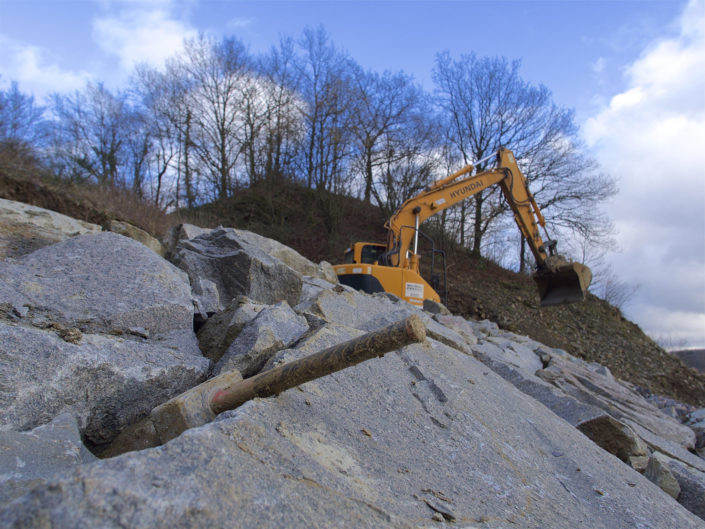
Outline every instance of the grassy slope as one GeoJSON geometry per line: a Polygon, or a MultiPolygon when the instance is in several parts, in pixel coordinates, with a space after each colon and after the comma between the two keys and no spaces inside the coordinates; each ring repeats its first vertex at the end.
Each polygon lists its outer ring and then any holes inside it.
{"type": "MultiPolygon", "coordinates": [[[[450,293],[448,305],[452,312],[468,317],[493,320],[506,329],[529,336],[550,346],[562,348],[579,357],[608,366],[616,376],[660,394],[699,406],[705,406],[705,376],[684,366],[682,362],[663,351],[634,324],[626,320],[617,309],[592,296],[584,303],[567,306],[539,309],[536,291],[530,278],[507,271],[486,260],[474,258],[460,250],[449,254],[448,267],[450,293]]],[[[0,197],[30,203],[98,224],[104,224],[110,217],[127,220],[156,235],[160,235],[170,223],[189,222],[205,227],[228,226],[251,230],[287,244],[312,260],[338,262],[345,248],[355,240],[384,241],[383,216],[378,208],[354,200],[321,194],[285,183],[238,192],[232,199],[207,205],[192,211],[184,211],[167,218],[153,208],[137,208],[134,198],[123,197],[118,200],[95,191],[44,183],[12,174],[0,164],[0,197]]]]}

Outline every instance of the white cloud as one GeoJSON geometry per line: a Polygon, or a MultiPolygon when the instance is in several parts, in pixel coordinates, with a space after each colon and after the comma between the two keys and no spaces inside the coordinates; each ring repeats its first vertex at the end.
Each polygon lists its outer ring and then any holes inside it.
{"type": "Polygon", "coordinates": [[[92,76],[84,71],[71,71],[61,67],[58,60],[48,50],[16,41],[0,35],[0,48],[3,52],[0,56],[0,72],[2,72],[2,82],[16,81],[23,92],[33,94],[40,101],[46,96],[53,92],[66,92],[81,88],[92,76]]]}
{"type": "Polygon", "coordinates": [[[119,4],[121,11],[95,19],[93,23],[93,39],[104,52],[117,57],[123,70],[127,72],[131,71],[135,65],[145,62],[154,66],[161,66],[165,60],[181,50],[184,38],[194,37],[198,33],[186,23],[173,17],[168,2],[141,3],[137,2],[119,4]]]}
{"type": "Polygon", "coordinates": [[[694,345],[705,346],[705,147],[705,0],[693,0],[686,7],[679,21],[679,35],[652,43],[635,62],[626,68],[626,87],[585,124],[584,135],[605,169],[618,179],[620,193],[608,209],[619,231],[618,240],[623,252],[612,258],[612,264],[621,279],[641,284],[628,313],[648,332],[686,338],[694,345]]]}
{"type": "Polygon", "coordinates": [[[229,20],[228,25],[227,23],[228,28],[233,29],[242,29],[246,28],[250,26],[255,22],[255,18],[251,17],[245,18],[240,18],[236,17],[229,20]]]}

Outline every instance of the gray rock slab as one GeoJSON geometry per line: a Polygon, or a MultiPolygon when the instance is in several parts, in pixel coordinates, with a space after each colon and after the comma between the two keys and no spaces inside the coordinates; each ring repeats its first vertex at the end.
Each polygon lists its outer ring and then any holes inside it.
{"type": "Polygon", "coordinates": [[[268,238],[247,230],[233,229],[234,233],[243,240],[250,244],[259,248],[267,254],[279,260],[302,275],[315,277],[333,283],[337,283],[337,276],[330,263],[323,261],[317,265],[309,260],[293,249],[273,239],[268,238]]]}
{"type": "Polygon", "coordinates": [[[649,459],[644,475],[648,479],[658,486],[665,492],[675,499],[678,497],[681,491],[678,481],[669,467],[668,463],[670,458],[658,452],[654,452],[649,459]]]}
{"type": "Polygon", "coordinates": [[[211,316],[198,331],[198,338],[201,350],[205,356],[215,363],[221,359],[224,353],[245,327],[251,321],[268,305],[254,302],[245,296],[239,296],[233,299],[226,309],[211,316]]]}
{"type": "Polygon", "coordinates": [[[193,328],[193,307],[190,288],[185,274],[140,243],[117,234],[104,232],[93,235],[78,236],[36,251],[15,261],[0,263],[0,280],[29,300],[33,314],[42,316],[68,327],[77,327],[86,332],[128,332],[132,328],[142,328],[153,334],[193,328]]]}
{"type": "Polygon", "coordinates": [[[676,498],[678,502],[691,512],[700,518],[705,519],[705,473],[659,452],[653,452],[644,475],[667,493],[676,498]]]}
{"type": "Polygon", "coordinates": [[[495,362],[502,363],[519,370],[527,377],[532,376],[539,370],[544,367],[540,359],[533,351],[519,343],[502,338],[496,337],[491,337],[480,342],[472,347],[472,351],[475,356],[481,359],[490,359],[495,362]]]}
{"type": "Polygon", "coordinates": [[[213,423],[188,431],[162,447],[129,454],[76,469],[70,476],[39,486],[0,511],[0,526],[29,528],[52,526],[151,527],[334,528],[436,527],[435,518],[454,519],[458,527],[529,528],[552,527],[682,529],[701,527],[703,522],[639,474],[599,448],[539,403],[525,396],[478,361],[432,339],[423,345],[413,346],[361,364],[285,392],[275,398],[258,399],[219,416],[213,423]]]}
{"type": "Polygon", "coordinates": [[[305,317],[295,313],[284,300],[283,301],[275,305],[263,309],[248,323],[244,327],[232,343],[228,347],[214,369],[215,375],[234,369],[240,371],[244,377],[251,376],[259,372],[270,357],[279,350],[284,349],[294,344],[309,328],[305,317]]]}
{"type": "Polygon", "coordinates": [[[642,425],[630,419],[624,419],[623,422],[631,427],[654,451],[658,451],[682,462],[702,472],[705,472],[705,460],[686,449],[679,443],[666,439],[657,435],[642,425]]]}
{"type": "Polygon", "coordinates": [[[49,422],[60,413],[70,412],[78,421],[81,432],[91,443],[100,444],[110,441],[121,429],[147,415],[152,408],[202,381],[205,377],[211,363],[206,359],[163,342],[84,334],[79,344],[68,343],[50,330],[41,330],[0,322],[0,430],[27,430],[49,422]]]}
{"type": "Polygon", "coordinates": [[[28,432],[0,431],[0,506],[26,493],[36,486],[59,474],[64,473],[77,465],[98,460],[83,445],[76,421],[70,414],[65,413],[58,416],[50,423],[36,428],[28,432]]]}
{"type": "MultiPolygon", "coordinates": [[[[406,302],[390,300],[386,295],[370,295],[350,289],[337,289],[335,290],[323,290],[306,305],[304,304],[298,306],[296,310],[309,312],[318,316],[329,323],[337,323],[365,331],[375,330],[405,318],[412,314],[424,314],[406,302]]],[[[422,315],[427,320],[431,320],[427,315],[422,315]]]]}
{"type": "Polygon", "coordinates": [[[662,438],[679,444],[688,450],[694,446],[695,436],[692,430],[678,421],[664,414],[640,395],[618,381],[607,371],[602,370],[600,366],[591,366],[570,357],[552,357],[548,367],[536,372],[537,376],[561,389],[564,393],[593,406],[597,406],[622,422],[632,421],[662,438]]]}
{"type": "Polygon", "coordinates": [[[442,325],[453,330],[463,337],[466,343],[471,346],[477,344],[478,340],[473,329],[473,326],[465,319],[459,316],[441,314],[437,314],[432,318],[442,325]]]}
{"type": "Polygon", "coordinates": [[[207,289],[200,288],[208,295],[204,296],[194,287],[194,293],[204,317],[225,309],[232,300],[240,295],[245,295],[255,301],[267,304],[273,304],[285,299],[292,307],[299,302],[302,286],[302,278],[301,274],[242,238],[232,229],[218,228],[188,240],[183,240],[177,244],[173,262],[187,273],[192,283],[205,280],[209,281],[207,289]],[[217,299],[214,299],[213,291],[217,292],[217,299]]]}
{"type": "Polygon", "coordinates": [[[101,226],[72,218],[53,211],[15,201],[0,199],[0,259],[21,257],[38,249],[75,236],[96,233],[102,230],[101,226]]]}
{"type": "Polygon", "coordinates": [[[602,409],[596,406],[586,403],[567,394],[555,386],[531,374],[531,369],[523,369],[514,363],[503,361],[506,357],[514,358],[514,353],[510,351],[506,354],[495,344],[488,342],[484,342],[473,347],[473,356],[489,367],[494,372],[512,384],[521,391],[541,403],[570,424],[574,426],[607,414],[602,409]]]}

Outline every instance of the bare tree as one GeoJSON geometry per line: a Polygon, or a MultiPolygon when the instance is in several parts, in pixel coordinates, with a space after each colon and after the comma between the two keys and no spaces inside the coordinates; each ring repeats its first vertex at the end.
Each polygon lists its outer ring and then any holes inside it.
{"type": "Polygon", "coordinates": [[[305,111],[305,103],[297,91],[299,80],[296,64],[296,53],[295,42],[291,38],[283,37],[277,47],[273,47],[262,60],[260,66],[260,73],[267,91],[268,102],[262,141],[259,150],[263,174],[266,179],[276,179],[286,177],[295,180],[294,162],[297,150],[301,148],[305,131],[302,117],[305,111]]]}
{"type": "Polygon", "coordinates": [[[70,178],[81,180],[92,180],[102,185],[121,185],[128,179],[125,174],[127,157],[126,147],[127,139],[132,133],[127,115],[125,94],[113,94],[102,84],[89,83],[83,91],[78,91],[71,95],[53,95],[53,110],[55,118],[54,137],[54,157],[58,167],[70,178]]]}
{"type": "Polygon", "coordinates": [[[41,147],[47,136],[47,125],[44,116],[45,108],[36,104],[32,96],[20,92],[17,82],[12,81],[8,91],[0,91],[0,142],[4,149],[10,149],[15,151],[41,147]]]}
{"type": "MultiPolygon", "coordinates": [[[[540,206],[550,221],[557,225],[583,231],[591,229],[601,219],[589,213],[597,203],[616,192],[613,182],[608,176],[596,174],[595,163],[581,154],[573,112],[555,105],[547,88],[528,84],[519,75],[519,61],[510,62],[505,58],[479,58],[473,54],[462,56],[454,61],[446,51],[437,57],[434,73],[439,105],[445,117],[447,138],[466,164],[483,158],[505,145],[513,150],[530,184],[540,206]]],[[[461,242],[465,243],[465,224],[468,219],[472,229],[471,244],[473,253],[480,255],[484,237],[496,221],[510,211],[494,187],[474,195],[470,219],[465,218],[465,211],[461,212],[461,242]]],[[[523,263],[523,245],[519,256],[523,263]]],[[[481,165],[478,170],[487,168],[481,165]]]]}
{"type": "Polygon", "coordinates": [[[352,62],[345,54],[337,50],[323,28],[314,29],[306,28],[299,43],[303,56],[298,60],[299,91],[304,100],[303,115],[305,126],[305,148],[302,154],[302,167],[305,173],[308,187],[315,187],[322,190],[344,192],[343,180],[347,169],[346,162],[350,155],[352,139],[351,134],[352,128],[351,123],[353,98],[350,74],[352,62]]]}
{"type": "Polygon", "coordinates": [[[183,83],[179,95],[184,98],[186,110],[182,130],[188,133],[187,145],[192,149],[210,183],[214,198],[224,198],[230,196],[237,178],[235,171],[244,147],[243,93],[251,76],[250,58],[243,44],[234,38],[227,38],[219,42],[201,35],[198,39],[186,40],[184,54],[170,64],[171,74],[183,83]]]}

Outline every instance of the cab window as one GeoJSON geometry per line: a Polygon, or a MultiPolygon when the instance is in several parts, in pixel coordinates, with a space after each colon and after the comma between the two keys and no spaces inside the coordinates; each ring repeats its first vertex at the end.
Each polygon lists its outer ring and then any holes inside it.
{"type": "Polygon", "coordinates": [[[385,252],[386,248],[380,245],[366,245],[362,247],[361,258],[362,263],[368,264],[372,264],[378,261],[381,255],[385,252]]]}

